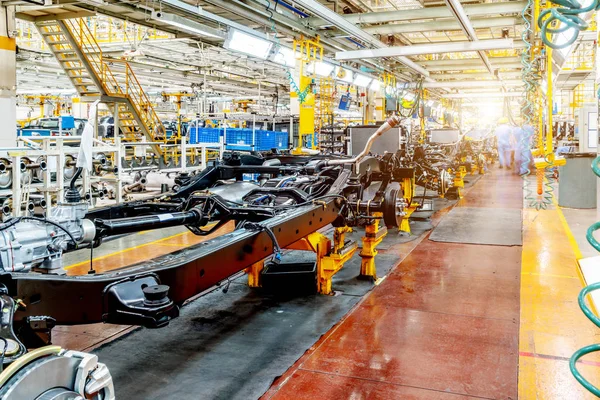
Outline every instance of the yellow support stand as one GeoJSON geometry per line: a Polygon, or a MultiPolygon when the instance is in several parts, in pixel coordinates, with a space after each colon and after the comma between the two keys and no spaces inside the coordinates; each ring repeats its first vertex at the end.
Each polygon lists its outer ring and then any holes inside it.
{"type": "Polygon", "coordinates": [[[342,227],[340,228],[335,228],[333,250],[331,240],[324,235],[318,232],[313,233],[287,247],[289,249],[312,251],[316,253],[317,257],[317,290],[319,294],[329,295],[332,291],[332,278],[354,254],[358,247],[356,242],[345,243],[345,233],[352,232],[352,228],[342,227]]]}
{"type": "Polygon", "coordinates": [[[403,216],[399,230],[410,234],[411,232],[409,221],[410,217],[420,204],[412,201],[414,195],[415,187],[415,182],[413,178],[403,178],[401,185],[403,196],[409,203],[410,201],[410,206],[405,209],[405,215],[403,216]]]}
{"type": "Polygon", "coordinates": [[[477,163],[471,163],[471,169],[470,173],[473,175],[475,175],[480,169],[477,163]]]}
{"type": "Polygon", "coordinates": [[[363,246],[359,255],[362,259],[360,276],[372,278],[375,282],[377,280],[375,260],[375,257],[378,253],[376,248],[387,234],[387,227],[379,227],[380,222],[383,217],[383,213],[373,213],[373,217],[378,217],[374,222],[366,226],[365,235],[362,239],[363,246]]]}
{"type": "Polygon", "coordinates": [[[260,261],[253,264],[244,271],[248,274],[248,286],[253,288],[257,288],[262,286],[260,277],[261,273],[264,268],[264,259],[260,261]]]}

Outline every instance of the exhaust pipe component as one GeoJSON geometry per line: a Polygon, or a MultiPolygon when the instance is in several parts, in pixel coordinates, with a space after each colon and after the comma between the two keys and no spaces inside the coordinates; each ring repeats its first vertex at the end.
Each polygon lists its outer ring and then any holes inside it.
{"type": "Polygon", "coordinates": [[[126,195],[127,194],[134,192],[140,192],[144,190],[145,190],[146,186],[145,186],[147,182],[145,178],[142,178],[141,180],[125,186],[123,187],[123,191],[126,195]]]}
{"type": "Polygon", "coordinates": [[[358,165],[363,158],[368,154],[373,144],[378,137],[382,135],[386,132],[395,127],[401,122],[401,118],[398,116],[392,116],[373,133],[369,138],[364,148],[356,157],[348,159],[326,160],[326,166],[351,164],[358,165]]]}

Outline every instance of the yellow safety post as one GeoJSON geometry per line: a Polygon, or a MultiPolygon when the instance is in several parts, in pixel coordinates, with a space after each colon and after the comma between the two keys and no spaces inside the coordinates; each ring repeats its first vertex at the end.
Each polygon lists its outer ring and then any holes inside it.
{"type": "Polygon", "coordinates": [[[361,263],[361,269],[360,276],[372,278],[373,280],[377,280],[375,257],[378,253],[376,248],[387,234],[387,228],[379,226],[380,222],[383,217],[383,213],[377,212],[372,215],[375,218],[372,223],[366,226],[365,231],[365,235],[362,239],[363,246],[359,256],[362,258],[361,263]]]}

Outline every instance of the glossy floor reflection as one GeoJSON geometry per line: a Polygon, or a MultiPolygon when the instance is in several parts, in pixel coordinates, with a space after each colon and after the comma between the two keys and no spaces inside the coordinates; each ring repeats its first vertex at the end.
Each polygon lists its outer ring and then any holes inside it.
{"type": "MultiPolygon", "coordinates": [[[[325,398],[348,399],[431,399],[472,398],[517,399],[521,246],[496,246],[433,242],[425,239],[391,272],[381,285],[374,290],[339,324],[290,369],[265,395],[263,399],[316,399],[325,398]],[[309,386],[319,386],[317,391],[309,386]]],[[[520,180],[504,171],[494,171],[475,185],[456,207],[494,207],[521,208],[522,200],[520,180]]]]}

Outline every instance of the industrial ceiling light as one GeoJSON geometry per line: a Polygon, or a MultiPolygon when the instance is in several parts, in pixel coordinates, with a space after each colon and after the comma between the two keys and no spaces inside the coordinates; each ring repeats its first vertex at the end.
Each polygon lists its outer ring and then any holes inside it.
{"type": "Polygon", "coordinates": [[[353,84],[360,87],[368,87],[372,80],[373,79],[368,76],[360,74],[356,74],[355,78],[354,79],[353,84]]]}
{"type": "Polygon", "coordinates": [[[186,32],[196,34],[200,36],[224,39],[224,35],[220,31],[211,28],[199,23],[177,15],[163,12],[162,11],[152,12],[152,18],[178,28],[186,32]]]}
{"type": "Polygon", "coordinates": [[[327,77],[329,77],[333,71],[335,67],[334,65],[320,61],[311,64],[309,68],[314,68],[314,73],[320,76],[327,77]]]}
{"type": "Polygon", "coordinates": [[[229,32],[228,37],[224,44],[224,47],[229,50],[233,50],[259,58],[263,59],[267,59],[272,47],[273,43],[255,36],[248,34],[236,29],[230,29],[229,32]]]}
{"type": "Polygon", "coordinates": [[[289,67],[295,67],[295,63],[296,61],[294,52],[292,49],[280,46],[277,51],[273,58],[273,62],[289,67]]]}

